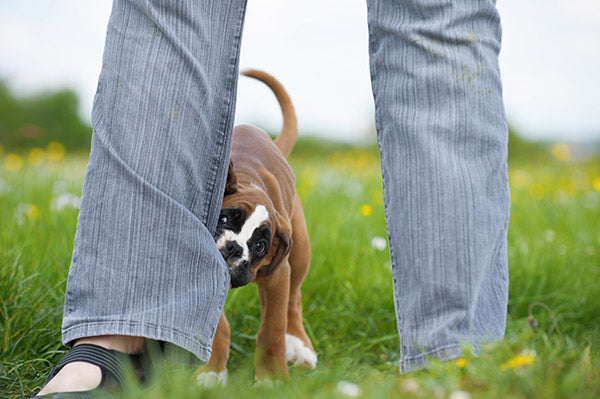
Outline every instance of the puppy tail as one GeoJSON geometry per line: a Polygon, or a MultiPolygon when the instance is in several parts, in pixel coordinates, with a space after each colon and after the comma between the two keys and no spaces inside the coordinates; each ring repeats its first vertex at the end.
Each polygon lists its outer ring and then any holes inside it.
{"type": "Polygon", "coordinates": [[[283,125],[279,135],[275,138],[274,143],[287,159],[295,144],[297,137],[297,120],[293,105],[287,93],[281,84],[271,75],[263,71],[252,69],[242,70],[241,74],[258,80],[267,85],[274,93],[278,101],[282,111],[283,117],[283,125]]]}

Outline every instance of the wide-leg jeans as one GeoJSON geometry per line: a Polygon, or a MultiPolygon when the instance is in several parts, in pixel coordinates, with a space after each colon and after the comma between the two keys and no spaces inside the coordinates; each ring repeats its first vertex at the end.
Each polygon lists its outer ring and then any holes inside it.
{"type": "MultiPolygon", "coordinates": [[[[66,345],[79,338],[98,335],[130,335],[168,342],[206,362],[210,356],[211,344],[229,287],[229,274],[213,240],[225,183],[234,116],[240,47],[246,0],[115,0],[107,32],[103,64],[92,113],[93,139],[85,178],[64,308],[63,341],[66,345]]],[[[392,267],[395,306],[401,347],[400,372],[423,368],[429,355],[445,360],[461,356],[463,344],[470,344],[477,353],[481,343],[501,339],[505,330],[508,279],[506,245],[509,208],[507,177],[507,135],[498,62],[501,34],[499,18],[494,1],[410,0],[368,0],[369,50],[392,267]]]]}

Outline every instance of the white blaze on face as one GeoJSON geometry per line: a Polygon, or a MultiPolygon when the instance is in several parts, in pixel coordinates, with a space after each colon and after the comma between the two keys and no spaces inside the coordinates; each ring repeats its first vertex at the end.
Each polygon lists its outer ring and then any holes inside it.
{"type": "Polygon", "coordinates": [[[242,261],[249,260],[249,249],[247,245],[248,239],[249,241],[254,232],[269,216],[269,214],[265,206],[261,205],[258,205],[253,212],[247,219],[242,227],[241,231],[237,234],[230,230],[225,230],[216,243],[219,250],[225,246],[227,242],[234,241],[243,248],[243,256],[235,263],[237,264],[242,261]]]}

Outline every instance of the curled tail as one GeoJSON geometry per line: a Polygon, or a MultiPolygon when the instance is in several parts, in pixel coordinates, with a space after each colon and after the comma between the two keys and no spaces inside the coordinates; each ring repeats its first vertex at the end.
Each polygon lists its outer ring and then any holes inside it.
{"type": "Polygon", "coordinates": [[[279,135],[275,138],[274,143],[287,159],[293,148],[297,137],[297,120],[293,105],[287,93],[281,84],[271,75],[263,71],[252,69],[248,69],[241,72],[241,74],[258,80],[267,85],[274,93],[278,101],[282,111],[283,117],[283,125],[279,135]]]}

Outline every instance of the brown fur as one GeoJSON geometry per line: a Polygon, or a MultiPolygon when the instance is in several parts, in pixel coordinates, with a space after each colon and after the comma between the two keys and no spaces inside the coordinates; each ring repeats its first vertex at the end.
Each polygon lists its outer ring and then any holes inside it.
{"type": "Polygon", "coordinates": [[[297,136],[297,121],[294,109],[291,100],[282,85],[272,76],[262,71],[249,69],[241,72],[243,75],[254,78],[263,82],[273,91],[280,105],[283,116],[283,125],[279,135],[274,141],[276,145],[286,158],[289,156],[294,146],[297,136]]]}
{"type": "MultiPolygon", "coordinates": [[[[257,337],[255,364],[255,374],[258,379],[288,376],[288,368],[285,357],[285,333],[291,334],[298,338],[314,352],[312,344],[303,327],[300,287],[308,271],[310,260],[309,240],[301,204],[295,189],[295,177],[285,158],[291,152],[297,136],[296,119],[292,104],[284,89],[272,76],[260,71],[251,70],[243,73],[266,83],[275,93],[282,109],[284,120],[282,131],[274,142],[264,131],[249,125],[241,125],[234,128],[229,172],[222,207],[242,207],[249,216],[258,204],[264,205],[269,213],[269,221],[273,237],[268,255],[249,271],[258,287],[261,311],[261,323],[257,337]]],[[[201,368],[200,372],[214,371],[218,373],[225,370],[229,354],[230,336],[229,324],[223,312],[219,322],[213,343],[212,355],[207,365],[201,368]]]]}

